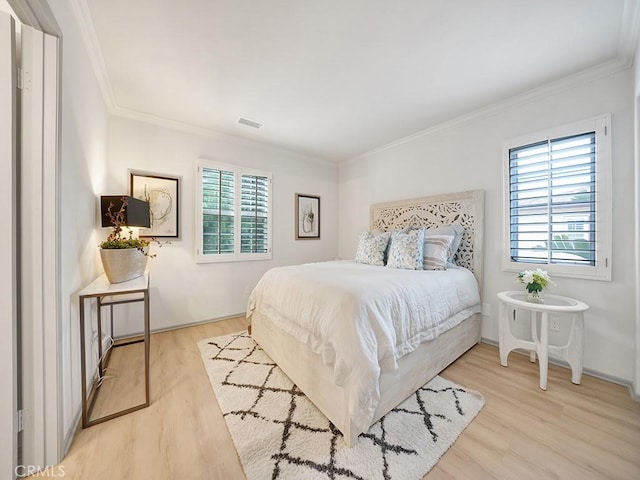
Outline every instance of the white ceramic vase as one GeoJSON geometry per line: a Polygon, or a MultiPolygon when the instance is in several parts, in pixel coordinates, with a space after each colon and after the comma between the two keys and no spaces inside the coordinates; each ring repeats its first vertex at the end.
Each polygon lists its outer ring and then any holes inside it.
{"type": "Polygon", "coordinates": [[[136,248],[120,249],[104,249],[100,248],[100,255],[105,273],[110,283],[119,283],[131,280],[143,275],[147,264],[148,257],[141,251],[136,248]]]}

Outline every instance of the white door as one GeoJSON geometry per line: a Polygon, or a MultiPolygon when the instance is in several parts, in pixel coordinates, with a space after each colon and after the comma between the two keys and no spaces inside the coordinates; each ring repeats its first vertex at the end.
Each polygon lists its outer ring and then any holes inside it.
{"type": "Polygon", "coordinates": [[[17,285],[16,270],[17,248],[16,235],[17,231],[16,160],[17,133],[16,110],[17,86],[16,82],[17,72],[15,53],[15,28],[12,16],[0,11],[0,204],[3,210],[2,230],[4,247],[0,249],[0,386],[0,446],[0,478],[14,478],[17,465],[17,427],[14,423],[17,411],[17,285]]]}
{"type": "Polygon", "coordinates": [[[59,232],[57,226],[57,184],[58,57],[58,39],[26,25],[21,25],[21,66],[23,73],[23,84],[20,99],[20,199],[20,257],[21,304],[20,309],[21,365],[21,386],[23,418],[22,449],[22,464],[42,468],[58,463],[62,458],[63,445],[59,397],[61,382],[59,368],[59,312],[57,300],[58,276],[57,265],[59,232]]]}

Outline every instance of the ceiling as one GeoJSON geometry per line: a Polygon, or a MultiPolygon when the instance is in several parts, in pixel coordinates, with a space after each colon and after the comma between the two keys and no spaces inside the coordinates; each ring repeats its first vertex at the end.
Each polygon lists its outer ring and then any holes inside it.
{"type": "Polygon", "coordinates": [[[77,0],[85,36],[104,94],[112,112],[201,131],[218,132],[248,138],[321,159],[340,161],[352,158],[399,139],[558,80],[585,71],[628,68],[632,63],[638,20],[638,0],[357,0],[77,0]],[[256,129],[237,123],[240,116],[261,123],[263,128],[256,129]]]}

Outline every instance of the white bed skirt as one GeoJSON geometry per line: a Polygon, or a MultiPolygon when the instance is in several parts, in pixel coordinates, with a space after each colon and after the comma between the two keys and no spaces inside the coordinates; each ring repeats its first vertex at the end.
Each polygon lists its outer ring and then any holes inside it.
{"type": "MultiPolygon", "coordinates": [[[[343,434],[346,444],[353,445],[362,431],[354,431],[348,412],[349,399],[345,390],[333,383],[333,369],[322,363],[320,356],[312,352],[304,345],[277,327],[264,315],[254,310],[251,320],[251,333],[253,338],[284,372],[343,434]]],[[[481,314],[475,314],[433,340],[422,344],[413,352],[400,358],[397,371],[382,374],[379,381],[381,397],[372,422],[374,423],[440,372],[470,348],[480,341],[481,329],[481,314]]]]}

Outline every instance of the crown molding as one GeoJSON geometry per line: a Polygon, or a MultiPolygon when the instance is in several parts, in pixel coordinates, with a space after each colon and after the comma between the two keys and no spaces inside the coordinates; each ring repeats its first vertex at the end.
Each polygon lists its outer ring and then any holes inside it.
{"type": "Polygon", "coordinates": [[[481,117],[491,115],[507,108],[570,89],[576,85],[600,79],[631,68],[633,65],[640,34],[640,0],[625,0],[623,8],[621,32],[619,40],[617,58],[608,61],[525,92],[480,108],[458,117],[443,122],[392,142],[383,145],[352,158],[341,161],[340,165],[348,165],[364,159],[370,156],[412,141],[421,137],[459,125],[481,117]]]}
{"type": "Polygon", "coordinates": [[[91,14],[86,0],[69,0],[77,23],[96,78],[109,114],[139,121],[182,132],[210,138],[219,139],[252,147],[267,148],[275,152],[289,156],[293,155],[298,159],[317,164],[337,166],[335,161],[326,158],[310,156],[301,152],[286,149],[264,141],[250,139],[198,126],[119,106],[109,79],[108,73],[91,14]]]}
{"type": "MultiPolygon", "coordinates": [[[[349,165],[372,155],[434,133],[472,120],[486,115],[490,115],[510,107],[566,90],[576,85],[599,79],[633,67],[640,29],[640,0],[625,0],[623,7],[621,31],[618,45],[617,58],[562,78],[539,87],[480,108],[458,117],[446,121],[348,159],[336,160],[309,156],[301,152],[289,150],[264,141],[254,140],[137,111],[119,106],[111,85],[91,14],[86,0],[69,0],[91,63],[109,113],[113,115],[129,118],[184,132],[212,138],[231,140],[237,143],[242,141],[248,145],[259,145],[283,153],[294,154],[314,163],[349,165]]],[[[8,0],[13,2],[20,1],[33,1],[42,2],[42,0],[8,0]]]]}
{"type": "Polygon", "coordinates": [[[638,44],[638,38],[640,30],[640,0],[625,0],[623,8],[623,14],[621,30],[618,48],[618,58],[628,61],[631,67],[633,64],[638,44]]]}
{"type": "Polygon", "coordinates": [[[483,117],[493,115],[505,109],[527,103],[540,98],[571,89],[577,85],[594,81],[631,68],[633,61],[633,56],[629,58],[612,60],[574,74],[565,77],[528,91],[488,105],[454,118],[368,151],[364,153],[341,162],[340,165],[349,165],[365,159],[370,156],[415,140],[468,122],[483,117]]]}
{"type": "Polygon", "coordinates": [[[108,75],[106,65],[95,29],[92,17],[88,6],[86,0],[68,0],[77,24],[95,76],[98,82],[105,104],[110,112],[117,107],[117,102],[108,75]]]}
{"type": "Polygon", "coordinates": [[[267,149],[277,154],[295,158],[306,162],[325,166],[328,165],[337,167],[338,163],[330,159],[310,155],[294,150],[285,148],[275,144],[262,140],[256,140],[204,127],[195,126],[191,124],[174,120],[159,116],[117,106],[110,109],[112,115],[162,127],[171,130],[241,145],[250,148],[254,148],[267,149]]]}

